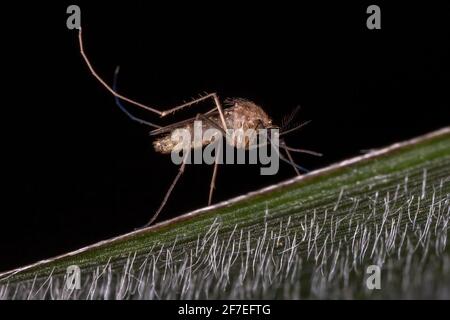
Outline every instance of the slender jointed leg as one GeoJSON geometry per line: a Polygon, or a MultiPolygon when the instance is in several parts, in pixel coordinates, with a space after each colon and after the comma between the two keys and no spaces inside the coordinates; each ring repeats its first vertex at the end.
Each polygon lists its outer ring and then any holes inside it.
{"type": "Polygon", "coordinates": [[[201,119],[203,120],[209,124],[213,127],[220,131],[225,137],[226,134],[226,129],[222,128],[218,123],[212,120],[205,115],[203,114],[197,114],[197,119],[201,119]]]}
{"type": "Polygon", "coordinates": [[[224,129],[226,130],[227,128],[224,115],[222,106],[218,97],[216,93],[211,93],[190,102],[185,103],[165,111],[161,111],[143,104],[118,93],[115,89],[110,86],[97,74],[85,52],[83,44],[82,32],[82,28],[80,26],[78,36],[79,42],[80,52],[85,62],[91,73],[100,83],[104,87],[114,96],[118,99],[122,100],[156,114],[162,117],[166,116],[180,110],[191,106],[199,102],[212,98],[220,115],[221,121],[224,129]]]}
{"type": "Polygon", "coordinates": [[[283,144],[283,148],[286,150],[299,153],[309,154],[315,156],[321,157],[322,155],[322,153],[305,149],[293,148],[292,148],[288,146],[284,143],[283,144]]]}
{"type": "MultiPolygon", "coordinates": [[[[184,172],[187,158],[190,154],[190,152],[187,152],[180,167],[177,175],[166,193],[160,206],[148,223],[144,227],[150,226],[156,219],[165,206],[174,188],[181,176],[184,172]]],[[[219,154],[219,150],[216,156],[215,164],[212,181],[211,182],[211,187],[209,195],[209,200],[208,205],[211,203],[214,186],[215,181],[217,173],[217,165],[220,153],[219,154]]],[[[197,114],[196,120],[200,119],[204,119],[206,121],[210,122],[211,125],[215,127],[219,130],[223,130],[219,125],[202,114],[197,114]]],[[[220,151],[220,146],[219,149],[220,151]]]]}
{"type": "MultiPolygon", "coordinates": [[[[209,195],[208,200],[208,205],[211,205],[212,201],[213,194],[215,187],[215,183],[217,176],[218,167],[219,161],[221,154],[221,145],[219,142],[218,146],[214,164],[212,179],[211,179],[209,195]]],[[[225,136],[226,132],[220,125],[203,114],[197,114],[197,119],[201,119],[205,121],[218,130],[225,136]]]]}
{"type": "Polygon", "coordinates": [[[91,73],[108,91],[116,97],[122,100],[126,101],[130,103],[157,114],[162,115],[160,111],[128,98],[118,93],[105,82],[97,73],[93,67],[86,54],[84,50],[82,34],[82,29],[80,26],[78,36],[79,42],[80,52],[85,62],[91,73]]]}
{"type": "MultiPolygon", "coordinates": [[[[278,148],[274,148],[274,149],[277,153],[280,159],[281,160],[291,165],[297,173],[299,169],[305,172],[309,172],[310,171],[300,166],[293,161],[292,158],[289,153],[288,154],[290,160],[287,159],[283,156],[278,148]]],[[[268,139],[270,144],[273,145],[274,145],[271,138],[268,135],[267,137],[268,139]]],[[[284,143],[283,142],[280,146],[284,148],[284,143]]],[[[287,152],[289,151],[286,149],[285,149],[287,152]]]]}
{"type": "MultiPolygon", "coordinates": [[[[217,177],[218,165],[221,154],[221,145],[219,142],[218,146],[214,164],[213,173],[210,185],[210,188],[208,200],[208,205],[211,205],[212,201],[213,194],[215,187],[215,182],[217,177]]],[[[197,119],[201,119],[205,121],[218,130],[224,135],[226,135],[225,131],[220,125],[203,114],[197,114],[197,119]]]]}
{"type": "Polygon", "coordinates": [[[297,175],[301,175],[299,171],[299,168],[304,171],[307,172],[309,171],[295,164],[291,154],[291,152],[304,153],[316,156],[322,156],[322,154],[314,151],[303,149],[292,148],[286,145],[285,141],[284,140],[280,140],[280,146],[283,148],[287,155],[290,163],[293,167],[297,175]]]}
{"type": "Polygon", "coordinates": [[[221,154],[221,144],[219,143],[218,145],[216,157],[214,165],[213,173],[210,185],[210,188],[208,202],[208,206],[211,205],[212,201],[213,194],[215,187],[215,183],[217,176],[218,167],[219,161],[221,154]]]}
{"type": "Polygon", "coordinates": [[[184,172],[186,164],[186,160],[190,153],[191,152],[187,152],[185,158],[184,156],[183,163],[182,163],[176,176],[165,195],[162,202],[159,207],[158,209],[153,216],[146,225],[142,227],[147,227],[151,225],[157,218],[158,216],[165,206],[174,188],[181,176],[184,172]]]}
{"type": "MultiPolygon", "coordinates": [[[[283,147],[286,153],[291,164],[294,164],[294,161],[291,155],[289,150],[288,149],[283,147]]],[[[294,169],[297,175],[299,176],[301,175],[299,169],[294,165],[291,166],[294,168],[294,169]]]]}
{"type": "Polygon", "coordinates": [[[308,174],[309,170],[297,164],[293,161],[287,159],[281,154],[279,150],[277,150],[277,152],[279,156],[280,160],[281,160],[289,164],[293,167],[294,167],[294,170],[297,169],[296,172],[297,174],[297,170],[300,170],[308,174]]]}
{"type": "Polygon", "coordinates": [[[167,115],[171,114],[182,109],[193,105],[204,100],[206,100],[212,97],[215,103],[215,104],[220,116],[222,124],[224,129],[227,130],[227,128],[222,106],[218,97],[216,93],[211,93],[202,97],[170,109],[162,112],[161,116],[163,117],[167,115]]]}

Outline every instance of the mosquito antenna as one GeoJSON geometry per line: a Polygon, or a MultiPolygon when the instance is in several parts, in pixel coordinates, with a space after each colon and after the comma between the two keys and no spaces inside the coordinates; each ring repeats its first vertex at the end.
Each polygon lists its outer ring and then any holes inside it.
{"type": "MultiPolygon", "coordinates": [[[[115,102],[116,104],[128,117],[137,122],[151,127],[157,128],[161,128],[161,126],[156,125],[152,123],[139,118],[131,114],[123,105],[120,100],[117,96],[114,96],[115,102]]],[[[114,73],[113,84],[112,89],[117,92],[117,84],[118,76],[120,68],[121,67],[117,66],[114,73]]]]}
{"type": "Polygon", "coordinates": [[[283,117],[281,121],[281,128],[284,130],[288,130],[291,124],[291,123],[298,113],[301,108],[300,106],[296,106],[291,112],[283,117]]]}
{"type": "Polygon", "coordinates": [[[85,53],[83,44],[82,31],[81,26],[79,29],[78,39],[79,37],[79,42],[80,52],[82,56],[92,75],[112,94],[117,98],[118,98],[147,110],[157,114],[161,116],[163,115],[163,113],[153,108],[147,106],[143,104],[126,97],[118,93],[105,82],[97,73],[90,62],[86,54],[85,53]]]}
{"type": "Polygon", "coordinates": [[[299,129],[308,124],[312,121],[310,120],[305,122],[304,122],[298,125],[297,126],[286,131],[280,132],[279,136],[281,136],[289,133],[299,129]]]}

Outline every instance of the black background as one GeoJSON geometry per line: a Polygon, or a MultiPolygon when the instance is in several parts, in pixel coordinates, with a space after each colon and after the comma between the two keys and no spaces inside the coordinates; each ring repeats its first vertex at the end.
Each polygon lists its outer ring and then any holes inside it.
{"type": "MultiPolygon", "coordinates": [[[[89,73],[78,51],[77,32],[66,28],[66,9],[69,4],[78,4],[81,8],[86,51],[98,72],[110,83],[116,64],[121,66],[120,91],[128,96],[163,110],[203,92],[217,92],[220,97],[245,97],[261,105],[277,122],[295,106],[302,105],[298,120],[312,120],[311,124],[286,138],[291,146],[324,152],[322,159],[304,155],[295,155],[296,162],[311,170],[360,154],[362,150],[377,148],[438,129],[449,124],[449,57],[449,5],[426,2],[418,3],[405,2],[396,6],[381,3],[382,30],[366,29],[366,7],[372,3],[347,5],[318,2],[316,6],[285,3],[249,4],[226,2],[180,4],[175,2],[132,1],[114,2],[58,2],[43,4],[24,4],[2,8],[3,36],[2,50],[6,57],[2,62],[4,139],[2,180],[4,188],[0,224],[0,270],[5,270],[59,254],[130,231],[146,223],[156,209],[177,171],[169,157],[154,152],[148,128],[130,120],[115,106],[112,96],[99,85],[89,73]]],[[[214,201],[224,200],[293,177],[294,171],[282,163],[277,176],[260,176],[257,165],[227,165],[220,168],[214,201]]],[[[188,167],[158,222],[206,205],[212,167],[196,165],[188,167]]],[[[149,113],[138,113],[149,120],[163,124],[171,123],[172,119],[160,119],[149,113]]],[[[211,105],[206,104],[176,117],[192,116],[211,105]]]]}

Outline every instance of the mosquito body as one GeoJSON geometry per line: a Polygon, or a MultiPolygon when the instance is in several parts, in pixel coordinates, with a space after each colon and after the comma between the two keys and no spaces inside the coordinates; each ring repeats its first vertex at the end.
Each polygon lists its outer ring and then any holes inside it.
{"type": "MultiPolygon", "coordinates": [[[[116,103],[122,111],[128,115],[132,120],[153,128],[149,135],[156,137],[153,145],[156,151],[163,154],[168,154],[176,150],[176,145],[172,138],[172,133],[178,129],[183,129],[194,136],[196,120],[201,120],[202,130],[216,129],[217,134],[207,139],[202,139],[196,143],[192,140],[191,148],[196,149],[210,144],[222,135],[227,138],[227,143],[236,148],[248,149],[252,144],[253,138],[246,135],[243,141],[238,139],[234,132],[245,132],[249,130],[270,129],[280,129],[273,124],[272,120],[262,108],[251,101],[239,98],[225,100],[226,107],[224,109],[216,93],[211,93],[199,98],[164,111],[153,108],[131,99],[117,92],[118,66],[116,70],[112,87],[107,84],[96,72],[84,51],[81,27],[78,36],[81,54],[92,75],[115,97],[116,103]],[[187,108],[205,100],[213,100],[215,105],[213,109],[205,113],[198,113],[196,117],[182,121],[163,127],[134,116],[121,103],[126,102],[160,116],[165,117],[183,109],[187,108]]],[[[320,154],[312,151],[288,147],[282,139],[280,145],[287,155],[287,159],[277,150],[280,159],[292,165],[298,176],[303,168],[294,163],[290,152],[300,152],[320,156],[320,154]]],[[[154,222],[164,207],[175,186],[185,169],[186,162],[182,161],[177,174],[165,195],[160,206],[151,219],[145,226],[148,226],[154,222]]],[[[217,151],[210,187],[208,205],[211,204],[217,173],[219,153],[217,151]]],[[[280,133],[279,136],[296,130],[307,123],[303,123],[295,127],[280,133]]],[[[290,122],[298,110],[298,107],[290,116],[290,122]]],[[[273,143],[268,135],[269,143],[273,143]]]]}
{"type": "MultiPolygon", "coordinates": [[[[152,136],[158,136],[153,144],[156,151],[165,154],[175,151],[178,144],[172,138],[173,131],[179,129],[183,129],[187,131],[193,139],[191,144],[192,148],[200,148],[213,142],[220,138],[220,134],[226,134],[220,124],[220,116],[218,112],[213,109],[211,112],[171,125],[153,130],[150,134],[152,136]],[[202,139],[200,144],[194,141],[194,120],[202,120],[202,130],[215,129],[221,131],[217,134],[206,139],[202,139]]],[[[248,149],[253,142],[250,136],[245,136],[242,143],[234,133],[247,132],[250,130],[267,129],[272,129],[277,128],[272,125],[272,120],[262,108],[251,101],[239,98],[225,100],[227,107],[223,111],[226,127],[232,133],[227,142],[232,146],[238,148],[248,149]]]]}

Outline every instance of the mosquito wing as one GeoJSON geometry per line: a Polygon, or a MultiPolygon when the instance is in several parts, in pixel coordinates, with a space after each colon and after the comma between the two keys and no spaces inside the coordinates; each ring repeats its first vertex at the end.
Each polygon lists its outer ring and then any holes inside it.
{"type": "MultiPolygon", "coordinates": [[[[190,124],[193,124],[196,119],[196,117],[192,117],[192,118],[180,121],[160,128],[150,131],[150,136],[155,136],[172,132],[174,130],[181,128],[183,128],[190,124]]],[[[213,118],[218,116],[219,114],[218,110],[214,109],[212,109],[204,114],[205,116],[213,118]]]]}

